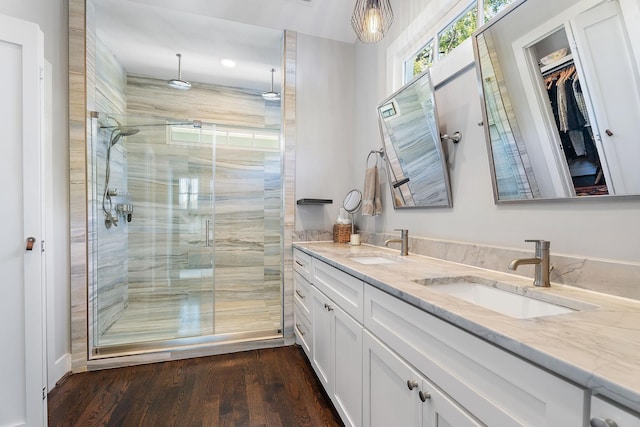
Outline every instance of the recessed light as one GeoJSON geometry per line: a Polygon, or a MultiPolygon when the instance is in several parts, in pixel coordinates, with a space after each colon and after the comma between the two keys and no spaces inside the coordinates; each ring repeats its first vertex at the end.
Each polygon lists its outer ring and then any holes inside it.
{"type": "Polygon", "coordinates": [[[226,58],[222,58],[224,59],[221,59],[221,64],[226,67],[231,68],[235,67],[236,66],[236,62],[234,60],[226,58]]]}

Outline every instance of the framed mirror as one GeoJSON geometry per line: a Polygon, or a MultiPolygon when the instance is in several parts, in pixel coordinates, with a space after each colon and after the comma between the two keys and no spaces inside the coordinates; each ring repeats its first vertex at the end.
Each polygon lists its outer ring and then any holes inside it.
{"type": "Polygon", "coordinates": [[[483,117],[494,187],[495,203],[545,199],[583,198],[640,195],[640,168],[636,165],[640,155],[640,144],[636,141],[640,133],[640,82],[637,65],[640,52],[640,31],[635,24],[627,25],[627,19],[638,16],[640,9],[636,2],[625,0],[557,0],[550,3],[543,0],[527,0],[516,3],[474,34],[474,47],[483,107],[483,117]]]}
{"type": "Polygon", "coordinates": [[[395,208],[452,207],[452,201],[448,170],[439,131],[433,88],[429,72],[427,70],[382,102],[378,107],[378,120],[384,148],[392,201],[395,208]]]}

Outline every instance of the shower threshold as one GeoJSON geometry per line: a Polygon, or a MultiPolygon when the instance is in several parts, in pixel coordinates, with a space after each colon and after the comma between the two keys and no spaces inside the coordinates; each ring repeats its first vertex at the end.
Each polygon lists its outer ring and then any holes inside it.
{"type": "Polygon", "coordinates": [[[232,344],[250,343],[260,341],[282,340],[284,336],[281,329],[276,330],[266,330],[246,332],[237,332],[205,336],[191,337],[133,343],[128,344],[94,347],[92,348],[89,360],[95,360],[127,356],[132,356],[153,353],[184,351],[203,350],[207,348],[214,348],[232,344]]]}

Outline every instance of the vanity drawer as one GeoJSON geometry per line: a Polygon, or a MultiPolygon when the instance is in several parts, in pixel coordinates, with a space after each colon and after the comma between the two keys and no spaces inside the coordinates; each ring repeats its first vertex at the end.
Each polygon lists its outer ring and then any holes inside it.
{"type": "Polygon", "coordinates": [[[303,314],[299,306],[297,304],[294,308],[294,332],[296,337],[296,341],[303,349],[309,360],[312,360],[312,345],[313,341],[312,336],[312,330],[311,323],[308,317],[303,314]]]}
{"type": "Polygon", "coordinates": [[[348,314],[361,324],[363,323],[363,315],[364,285],[362,281],[353,277],[315,258],[312,259],[313,271],[313,279],[311,283],[324,293],[348,314]]]}
{"type": "Polygon", "coordinates": [[[307,254],[297,249],[293,249],[293,268],[310,282],[312,282],[312,275],[313,277],[312,268],[312,258],[307,254]]]}
{"type": "Polygon", "coordinates": [[[299,273],[296,270],[294,273],[294,297],[295,303],[307,317],[311,318],[311,284],[299,273]]]}
{"type": "Polygon", "coordinates": [[[590,426],[593,427],[597,427],[614,426],[608,420],[613,421],[619,427],[640,426],[640,414],[634,413],[630,410],[618,406],[598,396],[592,396],[591,401],[590,426]]]}
{"type": "Polygon", "coordinates": [[[529,425],[533,426],[554,425],[579,426],[585,425],[587,395],[586,391],[444,321],[371,286],[365,286],[364,326],[441,388],[482,422],[490,426],[510,426],[529,425]]]}

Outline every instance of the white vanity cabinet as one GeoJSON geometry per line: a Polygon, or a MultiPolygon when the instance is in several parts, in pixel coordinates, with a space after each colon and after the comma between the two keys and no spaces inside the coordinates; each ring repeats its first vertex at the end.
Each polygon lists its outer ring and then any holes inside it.
{"type": "Polygon", "coordinates": [[[591,400],[590,427],[621,427],[640,426],[640,414],[634,413],[630,410],[618,406],[613,404],[607,400],[598,396],[592,396],[591,400]]]}
{"type": "Polygon", "coordinates": [[[313,259],[299,250],[294,250],[294,295],[295,307],[294,312],[296,341],[303,347],[317,376],[331,399],[346,426],[362,426],[362,347],[363,282],[317,259],[313,259]]]}
{"type": "Polygon", "coordinates": [[[363,365],[364,379],[363,396],[364,402],[363,425],[370,426],[442,427],[446,426],[465,427],[479,427],[483,425],[408,364],[395,353],[367,331],[364,331],[364,361],[363,365]]]}
{"type": "MultiPolygon", "coordinates": [[[[436,385],[447,395],[484,424],[492,426],[580,426],[587,425],[585,410],[588,393],[584,390],[464,331],[371,286],[365,286],[365,328],[436,385]]],[[[365,395],[370,392],[365,388],[365,395]]]]}

